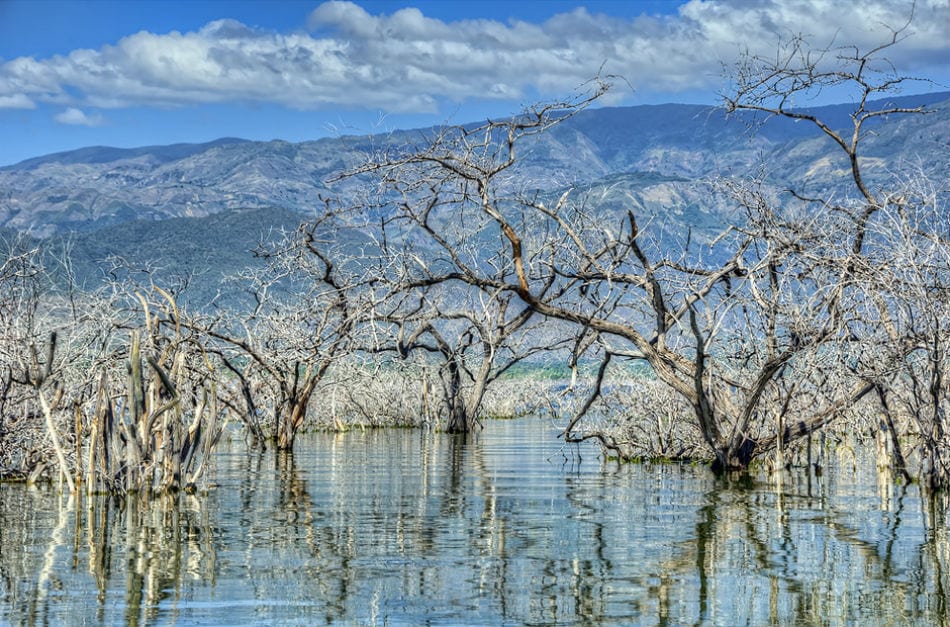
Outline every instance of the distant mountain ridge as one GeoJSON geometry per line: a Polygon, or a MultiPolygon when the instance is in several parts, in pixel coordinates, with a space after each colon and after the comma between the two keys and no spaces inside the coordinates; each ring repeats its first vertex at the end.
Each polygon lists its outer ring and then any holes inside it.
{"type": "MultiPolygon", "coordinates": [[[[110,257],[120,257],[133,266],[160,268],[170,275],[189,276],[194,302],[207,303],[219,293],[234,293],[229,277],[260,262],[249,252],[261,242],[293,227],[323,206],[322,196],[349,190],[327,187],[327,178],[360,163],[375,149],[425,142],[437,129],[394,131],[379,136],[349,136],[296,143],[225,138],[206,143],[128,148],[91,147],[33,158],[0,169],[0,235],[26,234],[55,255],[69,249],[79,283],[92,288],[110,268],[110,257]]],[[[764,175],[777,190],[792,186],[804,193],[836,192],[847,179],[848,163],[838,147],[808,122],[748,115],[726,117],[720,108],[674,104],[590,109],[526,143],[514,174],[544,192],[558,194],[568,186],[592,192],[605,216],[632,208],[647,219],[659,218],[670,234],[690,232],[695,242],[712,236],[730,220],[730,207],[717,206],[703,181],[724,176],[764,175]]],[[[925,105],[932,113],[875,120],[862,144],[868,178],[892,176],[909,164],[945,181],[950,180],[950,91],[887,99],[902,108],[925,105]]],[[[809,110],[839,129],[850,126],[850,105],[832,105],[809,110]]]]}
{"type": "Polygon", "coordinates": [[[83,163],[92,164],[100,164],[109,163],[146,156],[153,158],[158,164],[188,157],[217,146],[238,143],[246,143],[251,140],[226,137],[203,143],[181,143],[166,145],[158,145],[130,148],[120,148],[105,146],[92,146],[35,157],[8,166],[0,167],[0,171],[7,170],[20,170],[31,169],[43,164],[56,163],[66,165],[83,163]]]}
{"type": "MultiPolygon", "coordinates": [[[[202,144],[179,144],[126,149],[92,147],[33,158],[0,169],[0,226],[42,237],[70,231],[90,231],[130,221],[202,217],[228,210],[273,208],[307,212],[320,205],[320,196],[327,193],[326,178],[361,161],[365,152],[381,145],[417,141],[431,130],[419,129],[378,136],[329,138],[298,143],[277,140],[265,142],[225,138],[202,144]]],[[[799,176],[833,169],[838,157],[833,146],[811,125],[778,118],[759,124],[749,115],[726,118],[721,110],[711,106],[669,104],[589,109],[535,141],[519,166],[524,174],[537,179],[540,185],[564,180],[584,185],[625,172],[656,172],[662,175],[695,178],[742,173],[765,162],[784,176],[799,176]]],[[[940,169],[950,163],[950,92],[888,98],[899,106],[927,106],[935,111],[929,116],[902,116],[896,121],[881,121],[866,144],[869,157],[884,159],[920,156],[940,169]]],[[[849,104],[815,108],[815,112],[838,128],[848,124],[849,104]]],[[[817,183],[831,184],[828,175],[817,183]]]]}

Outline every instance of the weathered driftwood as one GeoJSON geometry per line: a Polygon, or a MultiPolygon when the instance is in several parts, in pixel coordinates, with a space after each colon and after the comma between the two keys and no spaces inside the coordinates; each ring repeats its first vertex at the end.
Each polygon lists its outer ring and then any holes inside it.
{"type": "MultiPolygon", "coordinates": [[[[214,365],[194,339],[182,335],[174,299],[162,290],[157,290],[168,302],[169,319],[163,320],[151,313],[143,297],[145,327],[131,332],[123,363],[113,359],[99,365],[95,384],[87,396],[64,401],[64,385],[51,373],[56,349],[56,336],[52,335],[45,364],[34,358],[29,377],[44,418],[46,434],[54,452],[58,473],[72,493],[84,489],[89,492],[106,491],[122,494],[133,492],[152,493],[195,492],[222,429],[214,365]]],[[[38,465],[33,480],[49,468],[49,463],[38,465]]]]}
{"type": "Polygon", "coordinates": [[[139,332],[132,332],[125,389],[116,390],[107,371],[102,372],[96,398],[96,407],[90,428],[85,479],[89,490],[103,489],[122,493],[135,491],[154,492],[195,491],[221,430],[213,368],[208,360],[204,360],[205,378],[197,380],[198,367],[193,362],[198,356],[189,353],[189,344],[176,337],[156,357],[143,355],[142,341],[139,332]]]}

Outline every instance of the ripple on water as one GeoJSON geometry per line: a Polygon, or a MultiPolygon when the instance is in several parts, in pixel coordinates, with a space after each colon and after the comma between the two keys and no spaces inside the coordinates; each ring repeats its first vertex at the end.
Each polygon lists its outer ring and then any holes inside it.
{"type": "Polygon", "coordinates": [[[219,452],[212,479],[219,486],[204,496],[185,498],[177,507],[163,501],[116,503],[100,497],[78,505],[50,491],[0,484],[0,624],[161,625],[469,625],[578,624],[601,625],[709,624],[841,625],[936,624],[945,619],[950,568],[945,517],[931,517],[913,487],[882,494],[867,476],[829,469],[822,478],[792,475],[781,494],[764,482],[721,482],[700,466],[601,463],[594,448],[566,446],[547,421],[489,421],[484,431],[470,439],[403,429],[302,436],[293,457],[247,453],[237,443],[219,452]]]}

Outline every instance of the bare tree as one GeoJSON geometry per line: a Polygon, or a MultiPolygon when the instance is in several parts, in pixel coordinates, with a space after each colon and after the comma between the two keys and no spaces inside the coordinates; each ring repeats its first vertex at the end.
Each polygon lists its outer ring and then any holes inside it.
{"type": "Polygon", "coordinates": [[[867,300],[871,303],[874,325],[867,330],[870,348],[860,362],[861,372],[876,385],[881,407],[881,439],[880,464],[896,466],[897,470],[909,476],[908,457],[916,459],[918,478],[933,489],[950,485],[950,461],[946,456],[948,439],[946,416],[950,400],[950,324],[950,235],[946,227],[946,190],[940,191],[928,176],[918,173],[906,178],[893,197],[889,198],[870,227],[868,238],[873,242],[866,282],[867,300]]]}
{"type": "Polygon", "coordinates": [[[814,199],[797,190],[780,195],[767,181],[722,181],[710,191],[735,205],[733,224],[711,241],[693,242],[689,233],[672,236],[661,222],[630,210],[599,209],[579,188],[523,177],[519,156],[537,144],[539,135],[594,103],[609,86],[599,80],[573,100],[541,105],[511,119],[442,130],[419,145],[376,154],[357,174],[376,174],[382,203],[412,227],[404,239],[411,247],[411,278],[416,284],[458,282],[479,290],[513,294],[537,315],[578,325],[603,347],[604,360],[621,357],[646,363],[653,374],[685,401],[719,469],[742,469],[766,452],[777,451],[777,465],[784,465],[785,447],[839,419],[878,388],[854,366],[865,344],[873,307],[864,294],[871,258],[868,231],[883,208],[893,203],[893,197],[874,193],[859,154],[870,120],[923,111],[871,100],[905,82],[882,57],[903,35],[900,29],[880,47],[864,52],[849,47],[835,51],[810,49],[797,37],[772,60],[747,56],[735,71],[726,111],[749,111],[810,122],[844,152],[854,194],[830,190],[814,199]],[[851,130],[842,133],[811,113],[792,108],[795,96],[845,86],[857,90],[851,130]],[[500,241],[504,246],[470,246],[465,243],[500,241]]]}
{"type": "MultiPolygon", "coordinates": [[[[763,236],[774,241],[774,234],[785,230],[798,250],[794,259],[808,268],[793,274],[797,279],[805,274],[812,280],[796,281],[803,294],[823,294],[817,316],[810,316],[808,343],[821,348],[811,361],[835,351],[846,358],[851,388],[842,397],[848,405],[873,391],[881,404],[881,442],[888,446],[902,472],[905,466],[888,399],[895,394],[892,375],[896,364],[904,364],[903,374],[910,379],[911,402],[904,396],[905,406],[929,405],[927,431],[932,482],[946,484],[946,473],[935,443],[943,437],[935,393],[941,386],[943,329],[933,321],[940,317],[945,297],[939,277],[939,252],[943,239],[936,193],[918,193],[928,173],[921,173],[910,186],[906,174],[891,169],[873,171],[862,153],[873,122],[905,114],[925,114],[925,107],[902,107],[885,97],[914,79],[899,73],[885,55],[908,36],[909,21],[870,51],[851,46],[814,48],[802,37],[794,37],[779,48],[775,57],[745,56],[730,73],[734,81],[724,98],[727,110],[734,112],[748,111],[811,123],[839,148],[846,160],[849,186],[820,190],[818,194],[793,189],[790,193],[800,205],[798,222],[789,228],[766,227],[763,236]],[[850,128],[838,129],[811,113],[794,108],[798,101],[825,90],[835,90],[853,99],[850,128]],[[916,366],[921,352],[928,354],[926,376],[916,366]],[[920,376],[930,382],[922,386],[920,376]]],[[[800,426],[782,426],[777,443],[826,420],[817,415],[800,426]]],[[[774,215],[789,215],[771,209],[754,211],[756,219],[770,221],[774,215]]],[[[740,203],[751,209],[763,206],[758,196],[755,201],[740,203]]],[[[772,267],[788,276],[790,268],[772,263],[772,267]]]]}
{"type": "MultiPolygon", "coordinates": [[[[512,303],[512,294],[500,291],[472,294],[452,305],[440,302],[439,295],[451,286],[443,284],[440,291],[433,286],[420,296],[416,307],[406,312],[391,312],[385,318],[396,326],[394,349],[403,357],[414,351],[422,351],[436,357],[443,386],[443,400],[447,417],[446,431],[453,433],[468,433],[477,427],[482,404],[488,386],[519,362],[551,347],[528,341],[530,332],[541,333],[537,328],[527,328],[534,312],[519,303],[512,303]]],[[[471,292],[465,285],[458,291],[471,292]]]]}
{"type": "Polygon", "coordinates": [[[141,306],[142,324],[130,330],[126,340],[117,345],[114,352],[94,370],[96,386],[87,428],[88,441],[83,476],[90,491],[105,489],[120,494],[134,492],[155,493],[194,492],[202,475],[207,468],[221,432],[224,413],[219,406],[217,365],[204,349],[199,336],[188,329],[173,294],[155,285],[149,296],[138,290],[133,295],[141,306]]]}
{"type": "Polygon", "coordinates": [[[7,473],[28,471],[34,477],[42,473],[47,466],[41,460],[50,456],[30,454],[45,439],[50,451],[72,486],[69,468],[59,435],[59,427],[54,424],[50,403],[55,406],[62,397],[63,388],[50,382],[54,367],[55,333],[50,340],[51,329],[44,322],[44,311],[41,303],[46,275],[39,248],[31,245],[21,236],[2,243],[5,260],[0,267],[0,368],[0,442],[7,473]],[[43,423],[45,433],[40,435],[35,427],[43,423]],[[37,403],[39,397],[45,404],[42,410],[37,403]]]}
{"type": "Polygon", "coordinates": [[[224,357],[226,366],[237,379],[244,405],[244,422],[253,426],[258,424],[257,412],[270,413],[271,435],[280,450],[292,450],[296,435],[305,422],[315,390],[331,366],[347,349],[358,306],[351,295],[353,277],[338,268],[327,249],[333,238],[321,231],[325,217],[303,227],[262,254],[269,259],[269,267],[262,273],[248,278],[256,305],[248,315],[220,316],[193,326],[218,344],[214,350],[224,357]]]}
{"type": "MultiPolygon", "coordinates": [[[[8,293],[4,302],[13,307],[5,325],[6,391],[18,385],[16,401],[4,407],[4,417],[12,417],[16,429],[2,435],[3,450],[21,450],[21,468],[32,482],[47,474],[64,479],[70,491],[76,492],[84,482],[90,492],[105,489],[118,493],[194,490],[216,441],[219,426],[212,366],[193,337],[184,337],[177,306],[171,293],[154,286],[143,287],[128,280],[108,283],[96,292],[83,292],[75,288],[67,271],[65,286],[48,272],[37,248],[12,258],[22,262],[8,293]]],[[[69,260],[46,257],[45,261],[68,265],[69,260]]]]}
{"type": "Polygon", "coordinates": [[[0,274],[0,325],[2,336],[0,349],[0,447],[6,472],[26,475],[29,480],[41,478],[53,465],[72,489],[81,455],[81,408],[94,394],[94,385],[88,375],[89,369],[99,363],[108,350],[118,319],[102,293],[78,293],[70,275],[55,277],[49,267],[58,264],[68,265],[68,258],[56,259],[45,253],[39,245],[26,245],[26,240],[20,237],[3,243],[7,259],[0,274]]]}
{"type": "MultiPolygon", "coordinates": [[[[372,292],[373,310],[362,320],[364,346],[369,352],[397,354],[402,357],[422,353],[437,364],[442,386],[441,400],[448,432],[469,432],[477,428],[483,400],[488,387],[517,364],[543,353],[554,353],[564,341],[546,331],[545,320],[509,288],[517,273],[505,239],[493,214],[483,211],[476,184],[452,168],[462,168],[490,187],[502,183],[507,165],[494,162],[503,146],[497,143],[497,133],[503,126],[490,123],[479,129],[448,128],[438,132],[417,151],[407,145],[369,156],[365,164],[334,179],[335,184],[364,190],[346,210],[339,212],[338,233],[343,229],[362,235],[361,264],[371,279],[367,285],[372,292]]],[[[552,122],[545,111],[535,121],[525,120],[517,134],[531,135],[552,122]]]]}

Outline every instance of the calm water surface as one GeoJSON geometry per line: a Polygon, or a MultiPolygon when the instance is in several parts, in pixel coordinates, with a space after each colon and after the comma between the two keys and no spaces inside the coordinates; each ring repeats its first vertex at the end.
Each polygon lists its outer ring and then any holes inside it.
{"type": "Polygon", "coordinates": [[[920,498],[915,488],[877,487],[875,477],[849,467],[817,477],[804,474],[790,478],[781,492],[765,482],[724,482],[700,467],[604,464],[593,449],[564,447],[551,424],[538,420],[490,422],[474,441],[412,430],[385,430],[304,436],[294,457],[249,453],[238,443],[224,447],[212,472],[217,488],[176,505],[162,501],[118,503],[102,496],[74,502],[52,491],[0,484],[0,625],[823,625],[949,625],[950,562],[946,510],[920,498]]]}

